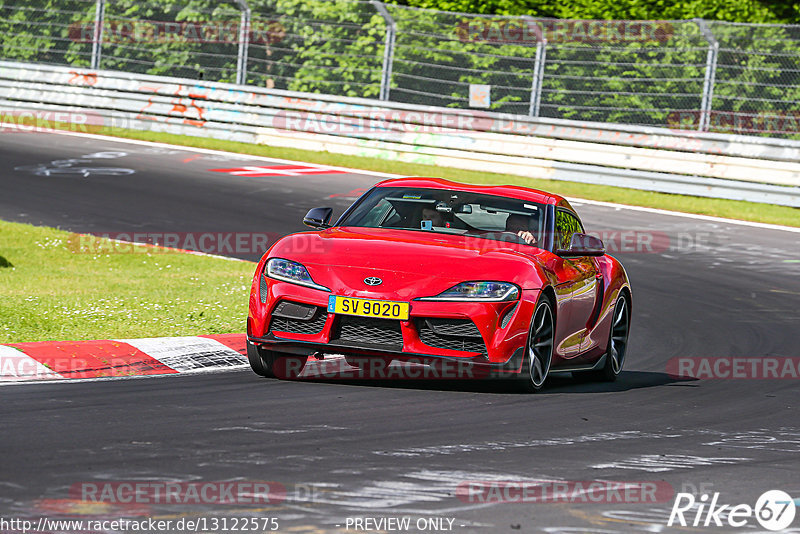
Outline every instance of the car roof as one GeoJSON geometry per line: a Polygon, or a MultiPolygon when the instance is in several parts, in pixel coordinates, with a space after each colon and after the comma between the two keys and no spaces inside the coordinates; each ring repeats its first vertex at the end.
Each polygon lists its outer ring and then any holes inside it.
{"type": "Polygon", "coordinates": [[[385,180],[378,183],[375,187],[410,187],[434,189],[443,189],[493,195],[506,197],[543,204],[569,205],[563,197],[538,190],[519,186],[507,185],[480,185],[460,183],[439,178],[423,177],[406,177],[385,180]]]}

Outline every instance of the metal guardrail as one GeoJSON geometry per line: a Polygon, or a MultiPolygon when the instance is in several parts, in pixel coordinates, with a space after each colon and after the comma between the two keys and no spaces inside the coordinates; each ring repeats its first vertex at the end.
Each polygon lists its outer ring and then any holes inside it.
{"type": "Polygon", "coordinates": [[[218,0],[212,3],[183,0],[59,0],[57,7],[47,0],[0,3],[1,59],[169,76],[287,90],[369,98],[426,106],[471,108],[471,87],[489,85],[481,102],[487,110],[534,117],[669,127],[800,139],[800,115],[796,104],[800,81],[800,25],[743,24],[698,20],[572,20],[467,14],[415,8],[372,0],[218,0]]]}
{"type": "Polygon", "coordinates": [[[218,83],[199,83],[193,80],[25,64],[0,62],[0,110],[5,110],[6,122],[21,120],[20,112],[45,114],[56,111],[82,113],[103,126],[140,129],[374,157],[530,177],[620,186],[645,190],[770,203],[800,207],[800,141],[714,134],[559,120],[536,119],[525,116],[431,107],[264,89],[218,83]]]}

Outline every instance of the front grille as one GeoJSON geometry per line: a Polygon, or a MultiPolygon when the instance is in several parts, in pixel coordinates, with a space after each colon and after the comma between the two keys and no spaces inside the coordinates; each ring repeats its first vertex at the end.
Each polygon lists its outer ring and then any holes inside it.
{"type": "Polygon", "coordinates": [[[326,323],[328,315],[326,308],[322,307],[289,302],[285,301],[280,303],[273,312],[269,329],[270,332],[280,332],[300,334],[319,334],[323,329],[326,323]]]}
{"type": "Polygon", "coordinates": [[[483,339],[476,325],[470,319],[458,319],[418,318],[415,322],[421,341],[428,346],[452,350],[483,353],[487,352],[483,339]]]}
{"type": "Polygon", "coordinates": [[[331,341],[346,341],[369,345],[378,345],[397,350],[402,350],[403,340],[399,322],[395,320],[366,318],[346,316],[340,316],[339,324],[331,341]]]}

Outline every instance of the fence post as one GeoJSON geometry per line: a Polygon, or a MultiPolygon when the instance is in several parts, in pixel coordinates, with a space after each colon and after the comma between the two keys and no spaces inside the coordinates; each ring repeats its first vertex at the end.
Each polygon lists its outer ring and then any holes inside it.
{"type": "Polygon", "coordinates": [[[540,26],[536,20],[529,16],[521,17],[531,24],[531,28],[535,34],[537,40],[534,67],[533,71],[529,110],[529,116],[534,117],[538,117],[540,112],[541,97],[544,72],[544,67],[546,59],[546,51],[547,41],[540,26]]]}
{"type": "Polygon", "coordinates": [[[380,90],[379,99],[385,101],[389,101],[390,88],[392,73],[396,32],[396,22],[381,1],[377,0],[370,0],[370,1],[383,18],[387,27],[386,31],[384,53],[381,76],[380,90]]]}
{"type": "Polygon", "coordinates": [[[246,0],[236,0],[241,10],[241,15],[239,33],[239,41],[237,61],[236,84],[242,85],[246,84],[248,54],[248,50],[250,37],[251,11],[246,0]]]}
{"type": "Polygon", "coordinates": [[[105,10],[105,0],[96,0],[95,13],[95,18],[93,32],[91,62],[91,69],[95,70],[100,68],[100,62],[102,50],[103,29],[105,10]]]}
{"type": "Polygon", "coordinates": [[[712,105],[718,55],[719,43],[708,26],[705,20],[698,18],[694,19],[694,20],[709,45],[706,61],[706,65],[700,114],[700,118],[698,126],[698,130],[702,132],[708,131],[710,125],[712,105]]]}

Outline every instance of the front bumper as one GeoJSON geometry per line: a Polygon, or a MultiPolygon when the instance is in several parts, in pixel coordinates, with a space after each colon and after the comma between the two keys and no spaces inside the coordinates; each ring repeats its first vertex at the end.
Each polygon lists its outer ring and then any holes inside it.
{"type": "MultiPolygon", "coordinates": [[[[272,314],[281,303],[289,302],[326,309],[329,293],[280,281],[270,280],[267,287],[266,302],[262,302],[255,285],[251,294],[248,322],[248,341],[275,352],[299,355],[310,355],[316,353],[383,357],[399,360],[426,362],[447,361],[463,362],[504,372],[518,373],[521,368],[523,349],[526,341],[532,313],[539,294],[539,290],[525,290],[518,301],[500,302],[454,302],[412,301],[409,321],[397,321],[402,339],[392,346],[353,339],[340,339],[341,323],[350,321],[352,317],[330,313],[317,317],[319,330],[303,333],[282,331],[272,314]],[[472,322],[480,336],[477,340],[483,350],[453,350],[453,343],[443,347],[424,343],[421,337],[430,343],[431,336],[421,336],[421,326],[428,321],[448,321],[472,322]]],[[[354,292],[345,296],[376,298],[374,294],[354,292]]],[[[463,347],[477,347],[477,345],[464,343],[463,347]]],[[[375,321],[391,321],[386,318],[375,321]]]]}

